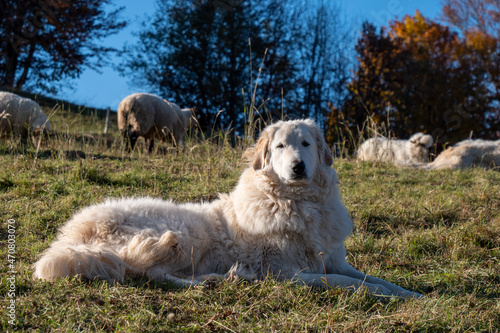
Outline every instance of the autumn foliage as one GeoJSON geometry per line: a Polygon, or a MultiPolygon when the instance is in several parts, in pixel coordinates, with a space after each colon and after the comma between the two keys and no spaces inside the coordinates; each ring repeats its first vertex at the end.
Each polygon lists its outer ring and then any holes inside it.
{"type": "MultiPolygon", "coordinates": [[[[479,29],[469,29],[465,34],[446,26],[427,19],[417,11],[414,17],[408,16],[390,23],[388,27],[377,30],[372,24],[365,23],[356,46],[357,57],[359,64],[355,70],[353,79],[348,85],[348,96],[341,110],[344,128],[350,131],[362,131],[361,135],[370,136],[374,134],[362,130],[360,125],[369,117],[376,124],[383,126],[387,129],[386,133],[396,137],[405,138],[416,132],[420,131],[431,134],[441,144],[455,142],[469,137],[496,138],[500,128],[499,89],[499,63],[498,36],[483,32],[479,29]]],[[[331,141],[336,141],[334,128],[339,128],[339,115],[332,112],[330,116],[328,136],[331,141]]]]}

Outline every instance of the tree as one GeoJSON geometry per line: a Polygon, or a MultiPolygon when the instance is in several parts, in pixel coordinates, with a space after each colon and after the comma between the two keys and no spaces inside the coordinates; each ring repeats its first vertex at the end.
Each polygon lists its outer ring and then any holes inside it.
{"type": "Polygon", "coordinates": [[[118,19],[121,8],[106,12],[105,7],[110,4],[110,0],[76,0],[70,2],[66,0],[27,0],[19,1],[1,0],[0,5],[0,86],[21,89],[28,83],[40,89],[53,92],[64,77],[78,77],[85,67],[97,70],[105,64],[106,56],[114,49],[98,44],[99,40],[118,31],[125,26],[125,22],[118,19]]]}
{"type": "Polygon", "coordinates": [[[451,26],[457,28],[464,36],[473,31],[478,31],[482,33],[498,37],[500,34],[500,1],[496,0],[443,0],[442,19],[451,26]]]}
{"type": "Polygon", "coordinates": [[[394,21],[390,26],[390,35],[397,41],[401,49],[408,51],[411,60],[409,81],[396,86],[399,95],[406,99],[405,103],[400,103],[400,110],[404,112],[404,117],[410,126],[405,127],[398,135],[420,131],[427,131],[435,137],[445,141],[458,141],[468,137],[471,131],[481,135],[487,135],[484,131],[485,119],[485,107],[488,100],[478,92],[484,91],[485,85],[481,78],[484,74],[484,70],[468,57],[464,51],[464,41],[447,27],[424,18],[418,11],[414,17],[406,16],[402,21],[394,21]],[[473,98],[477,104],[470,104],[473,98]]]}
{"type": "Polygon", "coordinates": [[[345,87],[350,77],[349,66],[351,65],[352,47],[349,42],[353,39],[352,30],[345,28],[349,26],[346,19],[342,17],[342,11],[339,5],[334,2],[320,1],[316,8],[302,8],[303,17],[300,21],[306,22],[298,30],[302,36],[297,39],[299,56],[301,88],[302,95],[296,108],[302,109],[302,115],[314,117],[322,128],[326,117],[329,113],[331,104],[341,105],[346,95],[345,87]]]}
{"type": "Polygon", "coordinates": [[[122,67],[122,74],[130,77],[134,85],[147,86],[151,91],[180,104],[188,106],[196,106],[200,124],[205,128],[214,127],[215,121],[224,128],[233,127],[239,132],[243,127],[245,106],[255,103],[264,119],[281,117],[281,107],[283,103],[287,117],[316,116],[322,123],[322,110],[327,110],[326,100],[335,99],[338,80],[347,78],[348,57],[334,57],[339,53],[347,50],[330,41],[344,37],[340,30],[341,25],[337,24],[338,31],[330,30],[333,13],[330,5],[311,9],[306,3],[271,0],[262,1],[248,0],[202,1],[158,0],[156,14],[151,24],[139,33],[139,43],[125,47],[126,59],[122,67]]]}
{"type": "Polygon", "coordinates": [[[186,1],[162,0],[157,2],[157,11],[152,24],[139,33],[139,43],[126,48],[125,74],[129,75],[165,98],[186,106],[196,106],[200,123],[208,127],[214,124],[217,115],[222,126],[234,126],[242,105],[241,86],[238,82],[244,82],[249,76],[247,69],[250,62],[248,40],[252,38],[252,47],[255,54],[264,55],[264,47],[258,33],[258,19],[256,11],[249,1],[231,1],[227,7],[212,1],[200,1],[196,0],[186,1]]]}
{"type": "MultiPolygon", "coordinates": [[[[464,38],[466,44],[462,51],[463,56],[465,56],[475,63],[476,70],[480,69],[482,72],[481,80],[488,82],[487,87],[483,94],[489,97],[487,120],[490,129],[499,128],[500,122],[500,36],[500,1],[496,0],[443,0],[442,20],[457,30],[464,38]]],[[[497,132],[497,137],[500,137],[500,132],[497,132]]]]}
{"type": "Polygon", "coordinates": [[[385,124],[392,134],[397,137],[406,137],[418,131],[423,131],[431,134],[442,142],[454,142],[467,138],[472,130],[478,136],[487,138],[494,135],[488,121],[491,110],[491,96],[488,92],[488,83],[483,80],[486,70],[468,52],[467,43],[447,27],[426,19],[418,11],[414,17],[406,16],[402,20],[391,22],[387,33],[383,28],[378,34],[372,25],[366,24],[356,47],[359,63],[353,80],[348,86],[350,94],[342,110],[344,115],[351,124],[359,124],[363,117],[370,116],[376,123],[385,124]]]}
{"type": "Polygon", "coordinates": [[[320,126],[324,127],[325,118],[329,111],[329,104],[341,105],[346,94],[345,85],[350,77],[349,68],[351,64],[352,38],[352,30],[347,20],[343,17],[341,7],[334,1],[318,1],[312,7],[310,3],[297,1],[287,2],[273,0],[264,8],[262,16],[266,13],[282,13],[278,15],[271,14],[270,18],[266,18],[266,22],[273,21],[272,28],[263,29],[263,40],[267,41],[268,55],[263,74],[265,78],[262,83],[262,89],[257,90],[267,102],[267,106],[275,110],[280,108],[283,101],[286,108],[285,112],[288,117],[314,117],[320,126]],[[286,59],[286,62],[276,63],[271,61],[273,52],[280,53],[279,59],[286,59]],[[270,33],[273,37],[269,38],[270,33]]]}

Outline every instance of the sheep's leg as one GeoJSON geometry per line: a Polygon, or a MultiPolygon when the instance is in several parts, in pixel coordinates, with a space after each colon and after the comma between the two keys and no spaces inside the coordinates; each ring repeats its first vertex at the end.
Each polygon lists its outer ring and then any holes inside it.
{"type": "Polygon", "coordinates": [[[178,141],[178,144],[181,150],[184,151],[185,149],[185,145],[184,138],[180,138],[178,141]]]}
{"type": "Polygon", "coordinates": [[[154,144],[154,140],[152,137],[149,141],[148,151],[150,154],[153,150],[154,144]]]}
{"type": "Polygon", "coordinates": [[[130,150],[130,140],[128,135],[128,131],[126,130],[121,130],[121,136],[122,136],[128,151],[130,152],[131,148],[130,150]]]}
{"type": "Polygon", "coordinates": [[[184,138],[181,136],[176,135],[178,136],[173,135],[173,144],[176,149],[179,149],[180,147],[180,150],[184,151],[185,147],[184,138]]]}
{"type": "Polygon", "coordinates": [[[129,151],[131,151],[133,150],[135,145],[138,138],[138,136],[136,132],[130,129],[129,128],[128,135],[129,147],[129,151]]]}
{"type": "Polygon", "coordinates": [[[122,133],[121,133],[125,141],[125,143],[127,147],[128,152],[130,152],[132,151],[134,147],[138,137],[135,131],[134,131],[130,128],[127,130],[123,130],[122,133]]]}
{"type": "Polygon", "coordinates": [[[13,128],[13,137],[16,139],[20,138],[20,142],[22,145],[26,145],[27,143],[27,139],[29,135],[28,128],[24,126],[20,125],[14,125],[13,128]]]}

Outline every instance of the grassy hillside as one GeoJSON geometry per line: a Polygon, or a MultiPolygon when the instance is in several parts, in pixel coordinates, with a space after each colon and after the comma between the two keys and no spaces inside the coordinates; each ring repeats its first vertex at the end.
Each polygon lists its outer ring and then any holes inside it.
{"type": "Polygon", "coordinates": [[[80,209],[109,197],[149,195],[182,202],[214,199],[218,192],[230,192],[245,164],[241,160],[242,147],[230,147],[223,137],[204,141],[188,140],[185,154],[176,154],[163,145],[158,153],[149,155],[136,150],[132,155],[126,154],[115,127],[105,140],[84,138],[83,133],[102,133],[103,119],[68,108],[62,108],[50,118],[59,129],[65,129],[68,135],[51,138],[37,153],[34,147],[20,148],[8,140],[0,140],[0,256],[3,260],[0,291],[3,296],[1,326],[3,331],[119,331],[142,332],[165,331],[314,331],[359,331],[374,332],[397,331],[494,332],[500,330],[500,172],[477,169],[458,171],[420,171],[400,169],[384,164],[361,163],[349,160],[336,160],[334,166],[339,174],[342,195],[356,225],[355,233],[347,240],[348,259],[357,269],[427,295],[426,299],[406,301],[381,300],[361,292],[354,294],[340,289],[318,290],[276,282],[271,279],[254,283],[224,284],[208,288],[175,289],[167,284],[157,284],[144,279],[129,280],[126,284],[112,286],[100,281],[82,282],[74,277],[51,283],[33,281],[30,266],[54,238],[58,227],[80,209]],[[9,263],[9,235],[15,231],[14,259],[9,263]],[[15,306],[13,326],[8,321],[12,299],[15,306]],[[69,152],[78,150],[84,152],[86,158],[82,160],[69,152]],[[15,298],[8,297],[12,281],[15,286],[15,298]],[[11,263],[16,273],[9,273],[11,263]],[[16,281],[7,279],[14,274],[16,281]]]}

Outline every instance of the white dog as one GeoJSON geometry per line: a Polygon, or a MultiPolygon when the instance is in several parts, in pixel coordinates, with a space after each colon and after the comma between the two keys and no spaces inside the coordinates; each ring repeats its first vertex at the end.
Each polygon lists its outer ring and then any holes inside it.
{"type": "Polygon", "coordinates": [[[48,280],[78,274],[90,279],[97,278],[121,282],[125,275],[147,274],[156,281],[169,280],[179,285],[202,283],[205,279],[216,278],[234,274],[250,279],[255,275],[260,278],[270,273],[275,277],[319,287],[337,286],[355,290],[364,286],[369,292],[379,295],[406,297],[422,297],[417,293],[411,292],[381,279],[366,275],[356,270],[345,261],[346,253],[343,243],[354,225],[341,201],[337,185],[337,175],[331,167],[333,160],[322,134],[312,120],[296,120],[271,124],[263,132],[256,146],[247,150],[245,154],[251,164],[243,173],[236,188],[229,194],[223,194],[212,203],[178,205],[171,202],[148,198],[113,200],[86,208],[76,215],[62,227],[56,240],[35,265],[34,277],[48,280]]]}

